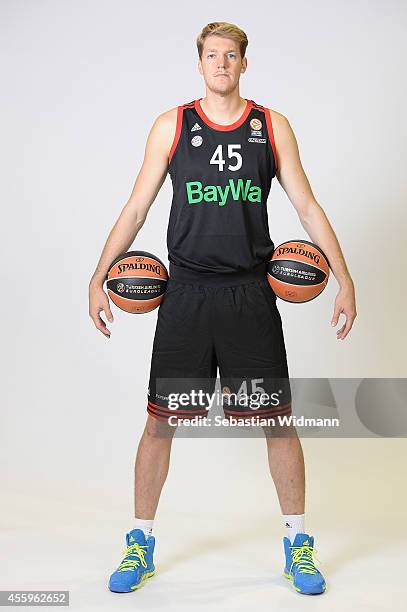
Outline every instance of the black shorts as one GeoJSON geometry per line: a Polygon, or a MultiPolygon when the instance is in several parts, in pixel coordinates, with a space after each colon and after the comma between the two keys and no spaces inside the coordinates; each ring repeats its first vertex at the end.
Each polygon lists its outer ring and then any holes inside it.
{"type": "Polygon", "coordinates": [[[159,420],[166,421],[170,415],[183,419],[208,415],[209,396],[214,393],[218,366],[220,371],[221,399],[224,416],[242,418],[255,417],[268,418],[280,415],[291,415],[291,394],[282,322],[276,303],[276,295],[268,283],[265,264],[249,272],[226,274],[200,273],[170,263],[170,273],[165,295],[159,308],[152,353],[148,396],[147,413],[159,420]]]}

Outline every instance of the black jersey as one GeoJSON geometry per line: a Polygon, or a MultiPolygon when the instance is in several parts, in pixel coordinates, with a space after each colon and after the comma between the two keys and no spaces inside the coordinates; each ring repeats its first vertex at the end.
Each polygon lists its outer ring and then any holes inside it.
{"type": "Polygon", "coordinates": [[[267,209],[267,200],[276,171],[277,159],[270,110],[248,99],[242,116],[232,125],[220,125],[213,122],[204,114],[198,99],[178,107],[176,132],[169,156],[169,171],[173,186],[173,197],[167,233],[168,258],[171,263],[201,272],[224,272],[248,271],[270,259],[275,247],[269,233],[267,209]]]}

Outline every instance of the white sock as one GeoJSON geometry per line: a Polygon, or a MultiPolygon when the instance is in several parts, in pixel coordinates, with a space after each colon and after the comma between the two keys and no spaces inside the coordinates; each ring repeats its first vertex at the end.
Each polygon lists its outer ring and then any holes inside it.
{"type": "Polygon", "coordinates": [[[292,545],[293,544],[295,537],[297,533],[305,533],[304,520],[305,514],[295,514],[293,515],[283,515],[284,524],[287,530],[287,536],[290,540],[292,545]]]}
{"type": "Polygon", "coordinates": [[[144,519],[140,519],[136,517],[135,520],[135,524],[133,528],[134,529],[139,529],[143,530],[146,538],[150,535],[152,534],[154,519],[150,520],[144,519]]]}

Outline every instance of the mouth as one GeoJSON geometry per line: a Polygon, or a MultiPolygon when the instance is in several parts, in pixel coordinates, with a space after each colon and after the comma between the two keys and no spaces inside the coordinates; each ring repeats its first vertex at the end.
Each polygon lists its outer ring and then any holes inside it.
{"type": "Polygon", "coordinates": [[[229,75],[225,74],[219,74],[215,75],[215,77],[226,77],[229,75]]]}

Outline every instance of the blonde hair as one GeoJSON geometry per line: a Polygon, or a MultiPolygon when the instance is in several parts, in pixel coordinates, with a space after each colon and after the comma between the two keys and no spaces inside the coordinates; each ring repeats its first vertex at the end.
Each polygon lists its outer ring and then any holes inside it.
{"type": "Polygon", "coordinates": [[[221,37],[230,38],[236,41],[239,45],[241,58],[244,58],[247,46],[248,46],[248,38],[244,31],[235,25],[227,22],[213,22],[206,25],[199,34],[196,41],[199,57],[201,60],[205,38],[210,35],[216,35],[221,37]]]}

